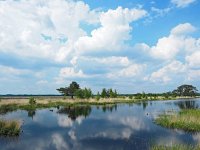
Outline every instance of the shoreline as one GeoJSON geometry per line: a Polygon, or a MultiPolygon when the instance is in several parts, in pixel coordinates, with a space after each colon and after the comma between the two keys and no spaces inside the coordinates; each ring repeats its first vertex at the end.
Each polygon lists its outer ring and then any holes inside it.
{"type": "MultiPolygon", "coordinates": [[[[94,99],[96,98],[84,99],[79,99],[75,98],[73,99],[61,97],[34,97],[34,100],[35,98],[37,104],[46,105],[53,103],[68,104],[82,104],[97,105],[108,104],[127,103],[135,103],[139,102],[156,101],[168,101],[172,100],[191,99],[196,99],[200,98],[199,96],[195,97],[178,97],[174,98],[171,97],[167,99],[163,97],[159,97],[156,99],[133,99],[135,98],[131,99],[127,97],[125,98],[118,97],[120,98],[101,98],[100,100],[94,99]]],[[[9,97],[11,98],[5,97],[7,98],[1,97],[0,100],[0,106],[5,105],[29,105],[29,101],[30,97],[22,98],[15,98],[9,97]]]]}

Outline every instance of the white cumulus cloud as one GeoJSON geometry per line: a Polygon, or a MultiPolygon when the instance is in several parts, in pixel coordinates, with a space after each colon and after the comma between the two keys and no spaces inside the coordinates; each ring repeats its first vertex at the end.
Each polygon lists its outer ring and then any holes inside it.
{"type": "Polygon", "coordinates": [[[189,23],[183,23],[185,24],[180,24],[175,27],[171,30],[170,35],[167,37],[163,37],[159,39],[156,45],[151,47],[150,49],[150,53],[153,57],[158,59],[169,60],[175,58],[177,54],[181,51],[197,51],[195,50],[199,49],[199,39],[196,39],[189,36],[189,34],[194,32],[197,29],[194,27],[189,23]]]}
{"type": "Polygon", "coordinates": [[[91,32],[91,36],[84,36],[79,38],[79,39],[76,43],[76,49],[77,49],[81,52],[87,51],[87,50],[91,51],[100,50],[120,50],[124,45],[125,41],[130,39],[130,30],[131,32],[132,28],[130,25],[130,23],[143,17],[148,14],[147,13],[146,11],[142,9],[138,9],[134,8],[135,9],[129,9],[127,8],[123,9],[122,7],[118,7],[116,10],[111,9],[106,12],[104,12],[100,15],[100,19],[101,27],[95,29],[91,32]]]}

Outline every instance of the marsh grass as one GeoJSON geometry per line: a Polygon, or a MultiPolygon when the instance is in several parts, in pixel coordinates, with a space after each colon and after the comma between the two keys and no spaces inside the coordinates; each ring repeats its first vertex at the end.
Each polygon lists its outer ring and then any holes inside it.
{"type": "Polygon", "coordinates": [[[195,132],[196,131],[200,131],[200,110],[198,109],[183,109],[185,110],[181,110],[179,113],[175,113],[171,115],[167,115],[165,114],[161,115],[155,120],[156,124],[160,125],[164,127],[176,129],[181,129],[187,131],[195,132]]]}
{"type": "Polygon", "coordinates": [[[200,150],[200,146],[198,145],[194,146],[190,145],[182,145],[178,144],[180,145],[165,146],[154,146],[150,149],[153,150],[200,150]]]}
{"type": "Polygon", "coordinates": [[[8,112],[16,111],[18,108],[19,107],[15,104],[11,104],[13,105],[7,104],[9,105],[1,105],[0,108],[0,114],[6,114],[8,112]]]}
{"type": "Polygon", "coordinates": [[[0,136],[18,136],[20,134],[20,130],[21,124],[19,121],[14,121],[0,120],[0,136]]]}

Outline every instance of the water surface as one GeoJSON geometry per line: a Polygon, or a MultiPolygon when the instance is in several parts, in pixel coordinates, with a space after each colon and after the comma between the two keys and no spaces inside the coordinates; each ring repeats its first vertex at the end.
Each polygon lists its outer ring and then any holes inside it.
{"type": "Polygon", "coordinates": [[[7,150],[7,149],[24,150],[22,149],[31,150],[64,150],[68,149],[73,150],[97,150],[115,150],[122,149],[133,150],[150,149],[151,146],[155,144],[160,145],[185,144],[195,144],[200,143],[200,133],[189,133],[179,130],[173,130],[164,128],[157,125],[152,121],[161,113],[169,113],[173,111],[178,111],[184,108],[199,108],[200,104],[200,99],[190,100],[159,101],[152,101],[134,104],[124,104],[101,106],[88,106],[70,107],[62,108],[64,107],[38,110],[29,112],[20,110],[2,115],[0,115],[1,118],[10,119],[19,119],[23,121],[22,129],[23,131],[19,137],[12,138],[4,137],[0,137],[0,149],[7,150]]]}

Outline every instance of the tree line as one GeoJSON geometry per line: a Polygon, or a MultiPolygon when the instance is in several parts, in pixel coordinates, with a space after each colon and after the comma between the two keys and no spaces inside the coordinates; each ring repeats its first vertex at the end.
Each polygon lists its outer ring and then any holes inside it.
{"type": "Polygon", "coordinates": [[[148,99],[148,98],[152,99],[156,99],[159,97],[163,97],[167,99],[170,97],[174,98],[178,96],[187,96],[194,97],[198,95],[199,95],[197,88],[192,85],[187,85],[185,84],[178,87],[174,90],[169,92],[161,93],[145,93],[145,92],[134,94],[121,94],[121,95],[117,93],[116,88],[114,91],[111,87],[110,89],[103,88],[101,92],[97,92],[97,93],[95,96],[90,88],[80,88],[80,86],[77,82],[73,81],[70,85],[66,87],[62,87],[56,90],[59,92],[63,95],[65,96],[69,96],[73,99],[75,95],[75,97],[81,99],[85,99],[94,98],[94,97],[98,100],[101,98],[110,98],[125,97],[129,97],[131,100],[134,96],[135,99],[148,99]]]}

